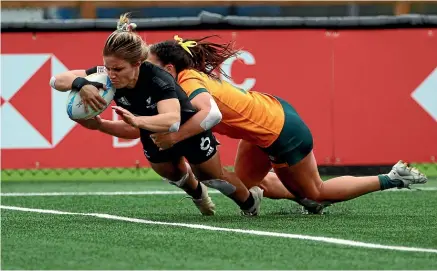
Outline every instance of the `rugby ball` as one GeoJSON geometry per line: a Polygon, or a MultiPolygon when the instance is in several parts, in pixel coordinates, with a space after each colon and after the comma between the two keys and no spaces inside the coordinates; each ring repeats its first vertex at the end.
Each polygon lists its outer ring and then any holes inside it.
{"type": "Polygon", "coordinates": [[[107,74],[103,73],[95,73],[85,77],[88,81],[95,82],[99,82],[107,86],[107,90],[101,89],[99,91],[100,96],[104,98],[106,102],[106,106],[102,110],[98,111],[94,111],[91,107],[88,107],[88,113],[85,113],[85,111],[81,97],[79,94],[79,91],[71,90],[68,96],[67,103],[67,113],[70,119],[74,120],[85,119],[89,119],[94,117],[98,115],[104,111],[109,105],[113,99],[115,94],[116,90],[113,86],[107,74]]]}

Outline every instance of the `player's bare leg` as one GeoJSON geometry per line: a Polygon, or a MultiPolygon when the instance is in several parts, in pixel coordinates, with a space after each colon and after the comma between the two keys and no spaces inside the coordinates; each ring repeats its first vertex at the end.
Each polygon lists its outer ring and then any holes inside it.
{"type": "Polygon", "coordinates": [[[259,147],[243,140],[240,140],[235,161],[234,169],[236,174],[247,188],[250,188],[254,186],[258,186],[264,190],[264,197],[275,199],[294,199],[294,196],[286,189],[274,172],[270,172],[272,167],[269,159],[266,153],[262,151],[259,147]]]}
{"type": "Polygon", "coordinates": [[[226,196],[232,199],[239,206],[242,211],[242,214],[250,216],[255,216],[259,214],[261,201],[263,197],[263,191],[259,187],[255,186],[248,190],[235,173],[229,171],[223,168],[220,159],[220,155],[218,151],[206,162],[196,165],[191,164],[191,168],[198,180],[208,186],[216,189],[226,196]]]}
{"type": "Polygon", "coordinates": [[[278,177],[276,173],[270,171],[272,167],[268,155],[257,146],[243,140],[241,140],[238,147],[235,165],[235,171],[237,175],[248,188],[256,185],[264,190],[264,196],[273,199],[289,199],[295,201],[303,206],[303,212],[308,213],[318,214],[322,213],[324,208],[332,204],[331,203],[325,202],[319,203],[305,198],[297,199],[284,185],[278,177]]]}
{"type": "Polygon", "coordinates": [[[259,185],[262,189],[264,189],[265,196],[271,199],[286,199],[295,200],[295,199],[294,195],[285,188],[285,187],[274,172],[268,172],[259,185]]]}
{"type": "Polygon", "coordinates": [[[393,188],[408,188],[411,184],[424,183],[428,180],[425,176],[416,169],[410,167],[401,161],[395,165],[390,173],[377,176],[358,177],[348,176],[337,177],[323,182],[319,175],[315,158],[313,152],[310,152],[304,159],[295,165],[288,167],[276,168],[275,171],[286,187],[294,194],[302,198],[307,198],[319,202],[329,201],[330,202],[337,202],[349,200],[371,192],[393,188]]]}

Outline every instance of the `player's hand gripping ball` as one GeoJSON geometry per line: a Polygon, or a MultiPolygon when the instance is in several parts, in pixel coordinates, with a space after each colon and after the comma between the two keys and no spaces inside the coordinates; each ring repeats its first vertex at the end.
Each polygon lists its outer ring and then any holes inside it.
{"type": "Polygon", "coordinates": [[[91,119],[102,113],[109,105],[113,99],[116,91],[111,82],[107,74],[103,73],[95,73],[84,78],[92,83],[82,87],[81,91],[73,90],[70,91],[67,101],[67,113],[71,120],[91,119]]]}

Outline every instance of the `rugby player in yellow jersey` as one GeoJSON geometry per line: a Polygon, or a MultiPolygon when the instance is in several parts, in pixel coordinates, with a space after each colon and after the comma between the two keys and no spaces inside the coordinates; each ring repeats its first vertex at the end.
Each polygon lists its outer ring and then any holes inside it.
{"type": "Polygon", "coordinates": [[[254,91],[245,91],[219,79],[212,71],[224,72],[218,68],[226,59],[235,55],[239,52],[233,49],[232,43],[220,44],[208,41],[208,37],[195,40],[184,40],[176,35],[173,40],[163,41],[150,46],[147,60],[163,68],[173,75],[199,111],[196,115],[180,127],[179,131],[174,133],[160,133],[151,135],[156,145],[164,149],[205,130],[205,126],[212,127],[214,132],[241,140],[234,165],[237,176],[249,187],[257,185],[264,189],[264,196],[272,198],[296,198],[297,202],[309,201],[321,203],[346,201],[371,192],[393,188],[408,188],[411,184],[424,183],[428,180],[424,174],[400,161],[396,164],[388,174],[362,177],[344,176],[331,179],[324,182],[319,175],[316,161],[313,152],[313,138],[310,130],[292,106],[281,98],[254,91]],[[209,115],[222,114],[221,123],[209,123],[209,115]],[[268,172],[273,168],[275,173],[268,172]]]}

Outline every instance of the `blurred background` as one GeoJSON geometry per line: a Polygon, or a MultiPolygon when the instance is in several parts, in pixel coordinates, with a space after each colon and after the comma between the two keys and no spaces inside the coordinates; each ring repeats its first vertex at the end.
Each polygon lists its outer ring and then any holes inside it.
{"type": "MultiPolygon", "coordinates": [[[[50,89],[48,83],[51,76],[69,69],[84,69],[101,64],[101,49],[106,38],[116,26],[116,21],[121,13],[130,12],[134,21],[140,20],[138,31],[148,43],[171,38],[175,35],[196,37],[219,33],[224,41],[233,40],[243,49],[238,62],[231,58],[223,65],[232,76],[232,83],[240,87],[278,95],[286,99],[296,107],[313,132],[317,160],[323,175],[351,174],[355,175],[384,173],[400,159],[413,163],[431,175],[437,175],[437,54],[437,1],[261,1],[200,0],[188,1],[2,1],[1,13],[2,29],[2,68],[2,93],[1,97],[2,129],[2,180],[65,179],[147,179],[150,171],[138,140],[126,141],[85,129],[68,119],[65,109],[66,94],[50,89]],[[205,11],[211,12],[213,18],[234,18],[227,25],[197,21],[198,15],[205,11]],[[339,27],[323,24],[327,22],[340,22],[339,27]],[[364,19],[370,27],[357,27],[364,19]],[[287,22],[300,22],[298,26],[287,26],[287,22]]],[[[224,164],[232,168],[238,141],[218,136],[222,144],[221,151],[224,164]]],[[[101,116],[110,120],[118,117],[107,109],[101,116]]]]}
{"type": "MultiPolygon", "coordinates": [[[[0,100],[1,128],[1,270],[83,270],[140,270],[144,269],[195,270],[297,269],[332,270],[356,269],[369,270],[395,269],[428,270],[437,269],[437,78],[437,1],[338,1],[245,0],[120,1],[1,1],[1,91],[0,100]],[[227,59],[221,66],[232,79],[222,78],[241,88],[277,95],[293,105],[311,130],[314,140],[314,151],[323,180],[340,175],[374,175],[388,172],[400,160],[410,162],[429,177],[428,183],[403,189],[372,193],[344,203],[337,203],[327,209],[325,215],[306,216],[294,201],[263,199],[260,218],[240,218],[239,209],[233,202],[213,189],[207,189],[218,208],[215,217],[202,217],[183,191],[163,180],[150,167],[143,153],[140,140],[124,140],[82,127],[68,117],[66,110],[68,92],[61,93],[51,88],[48,82],[52,76],[72,69],[86,69],[102,64],[102,49],[108,36],[115,30],[119,14],[130,11],[140,36],[149,44],[170,39],[177,35],[186,39],[218,34],[223,42],[233,41],[241,51],[239,57],[227,59]]],[[[238,141],[218,135],[222,163],[231,169],[234,163],[238,141]]],[[[101,115],[102,119],[117,120],[118,116],[108,107],[101,115]]]]}
{"type": "Polygon", "coordinates": [[[2,1],[2,20],[6,21],[21,20],[64,19],[73,19],[86,18],[90,19],[101,18],[117,18],[121,12],[131,11],[134,18],[154,18],[177,17],[196,16],[202,11],[207,11],[223,15],[248,16],[265,16],[269,17],[288,16],[306,17],[329,16],[363,16],[412,14],[437,14],[437,3],[433,1],[317,1],[277,1],[273,0],[255,1],[232,1],[228,0],[218,1],[193,0],[189,1],[71,1],[62,1],[58,2],[44,1],[2,1]]]}

